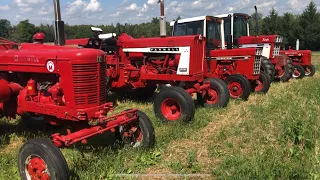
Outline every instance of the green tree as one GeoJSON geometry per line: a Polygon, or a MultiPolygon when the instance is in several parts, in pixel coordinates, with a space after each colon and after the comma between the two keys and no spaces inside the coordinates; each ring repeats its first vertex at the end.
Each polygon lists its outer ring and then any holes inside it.
{"type": "MultiPolygon", "coordinates": [[[[250,20],[249,18],[249,24],[250,30],[249,28],[250,35],[256,35],[256,17],[256,13],[253,13],[251,16],[250,20]]],[[[259,29],[258,35],[261,35],[262,29],[263,15],[260,13],[257,14],[258,16],[258,31],[259,29]]]]}
{"type": "Polygon", "coordinates": [[[16,27],[14,27],[11,35],[11,39],[18,42],[32,42],[32,38],[33,36],[37,31],[35,25],[30,23],[29,20],[23,20],[25,21],[21,21],[16,27]]]}
{"type": "Polygon", "coordinates": [[[0,37],[7,38],[9,37],[9,32],[11,28],[11,24],[10,21],[9,21],[6,19],[0,19],[0,37]]]}
{"type": "Polygon", "coordinates": [[[282,34],[283,30],[281,25],[281,21],[279,16],[278,15],[277,11],[273,8],[270,11],[269,16],[265,17],[263,21],[262,28],[262,33],[265,34],[269,35],[272,34],[282,34]]]}
{"type": "Polygon", "coordinates": [[[312,0],[301,15],[299,19],[299,23],[301,27],[299,35],[299,38],[302,42],[301,48],[304,48],[312,50],[319,50],[320,48],[320,16],[318,12],[317,13],[317,8],[314,2],[312,0]]]}
{"type": "Polygon", "coordinates": [[[282,36],[285,37],[285,44],[288,48],[288,46],[294,47],[300,31],[301,29],[301,28],[298,22],[298,16],[296,16],[290,13],[284,13],[284,15],[280,18],[280,22],[283,31],[281,33],[282,36]]]}

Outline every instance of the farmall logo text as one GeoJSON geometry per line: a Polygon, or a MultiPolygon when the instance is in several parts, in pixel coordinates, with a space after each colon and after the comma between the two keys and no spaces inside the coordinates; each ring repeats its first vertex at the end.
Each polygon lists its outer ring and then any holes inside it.
{"type": "Polygon", "coordinates": [[[264,41],[269,41],[269,38],[262,38],[262,41],[266,42],[264,41]]]}
{"type": "Polygon", "coordinates": [[[14,57],[14,61],[17,62],[34,62],[38,63],[39,61],[39,60],[37,57],[29,56],[24,57],[26,56],[21,56],[15,55],[14,57]]]}

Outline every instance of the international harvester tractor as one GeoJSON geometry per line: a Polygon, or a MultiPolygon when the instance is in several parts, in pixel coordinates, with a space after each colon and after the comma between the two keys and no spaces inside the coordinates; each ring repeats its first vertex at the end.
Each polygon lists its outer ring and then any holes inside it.
{"type": "Polygon", "coordinates": [[[55,29],[56,45],[32,44],[24,43],[18,48],[9,49],[0,51],[0,112],[1,116],[14,117],[17,115],[35,117],[42,117],[48,123],[55,125],[66,124],[71,127],[65,135],[57,134],[52,134],[52,141],[45,139],[32,139],[27,141],[22,147],[19,152],[19,172],[23,180],[51,179],[68,180],[69,176],[68,166],[63,156],[57,147],[68,147],[75,143],[79,142],[86,144],[90,137],[110,131],[116,133],[117,137],[125,143],[134,147],[151,147],[155,140],[153,126],[149,118],[142,112],[136,109],[129,109],[119,114],[109,115],[113,104],[106,102],[107,77],[105,71],[106,67],[105,54],[102,50],[80,48],[64,47],[64,23],[61,19],[60,12],[59,0],[54,0],[55,14],[55,29]]]}
{"type": "MultiPolygon", "coordinates": [[[[205,38],[201,35],[195,35],[175,37],[166,37],[166,23],[164,13],[164,2],[160,1],[161,12],[160,23],[160,37],[148,38],[140,38],[136,39],[123,32],[117,37],[114,33],[106,34],[101,34],[94,38],[67,40],[67,44],[76,44],[85,47],[103,49],[106,54],[106,61],[107,65],[106,72],[111,91],[118,92],[136,93],[137,96],[152,96],[158,84],[171,84],[176,85],[160,91],[155,97],[154,102],[154,112],[162,121],[174,121],[178,120],[185,121],[189,121],[193,119],[195,112],[195,105],[191,96],[196,93],[198,97],[198,101],[204,106],[209,107],[225,107],[229,100],[229,93],[227,85],[220,79],[212,77],[208,78],[205,74],[205,38]]],[[[95,28],[94,31],[101,31],[95,28]]]]}
{"type": "MultiPolygon", "coordinates": [[[[283,42],[283,37],[279,35],[258,35],[258,21],[256,15],[256,36],[251,36],[250,34],[248,21],[250,17],[249,15],[241,13],[230,13],[216,16],[214,17],[222,18],[222,22],[221,24],[224,28],[225,34],[231,34],[233,38],[232,39],[232,46],[240,48],[246,48],[259,47],[263,48],[262,55],[263,57],[261,69],[270,76],[272,80],[274,79],[279,80],[284,82],[289,80],[292,76],[293,72],[293,67],[292,62],[286,55],[280,54],[280,48],[283,42]]],[[[255,6],[256,13],[257,15],[257,9],[255,6]]]]}
{"type": "MultiPolygon", "coordinates": [[[[220,27],[221,19],[215,18],[211,16],[201,16],[197,17],[189,18],[171,22],[170,25],[173,26],[173,36],[184,36],[200,34],[205,37],[206,41],[205,52],[205,59],[204,63],[205,75],[208,78],[219,78],[225,80],[227,84],[232,98],[240,98],[247,99],[252,89],[257,92],[261,92],[265,93],[269,90],[270,84],[268,77],[264,72],[260,72],[260,68],[262,56],[262,48],[232,49],[232,46],[225,47],[225,37],[222,25],[220,27]]],[[[229,35],[229,39],[231,42],[231,36],[229,35]]]]}
{"type": "Polygon", "coordinates": [[[292,61],[294,67],[294,71],[292,77],[297,79],[302,78],[305,76],[313,76],[315,73],[315,67],[312,65],[311,60],[312,54],[310,50],[300,50],[299,47],[299,40],[297,40],[296,45],[296,49],[292,49],[290,46],[288,50],[280,50],[280,54],[283,54],[288,56],[292,61]]]}

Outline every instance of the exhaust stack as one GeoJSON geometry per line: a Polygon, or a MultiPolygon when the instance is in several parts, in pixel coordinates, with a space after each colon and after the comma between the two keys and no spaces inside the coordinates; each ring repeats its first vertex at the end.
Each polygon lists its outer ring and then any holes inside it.
{"type": "Polygon", "coordinates": [[[256,28],[256,36],[258,36],[259,31],[259,27],[258,14],[257,8],[258,7],[254,6],[255,10],[255,14],[256,28]]]}
{"type": "Polygon", "coordinates": [[[161,12],[159,21],[160,25],[160,35],[161,37],[165,37],[167,36],[166,29],[166,18],[164,14],[164,0],[159,0],[160,6],[160,10],[161,12]]]}
{"type": "Polygon", "coordinates": [[[299,39],[297,39],[296,44],[296,50],[299,50],[299,46],[300,44],[299,39]]]}
{"type": "Polygon", "coordinates": [[[55,44],[56,45],[62,46],[65,45],[64,28],[64,21],[61,20],[60,2],[59,0],[53,0],[54,4],[54,9],[55,17],[54,26],[55,44]]]}

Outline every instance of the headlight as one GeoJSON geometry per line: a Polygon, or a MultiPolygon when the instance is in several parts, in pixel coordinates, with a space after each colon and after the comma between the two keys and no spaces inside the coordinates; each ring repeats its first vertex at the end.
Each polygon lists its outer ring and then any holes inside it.
{"type": "Polygon", "coordinates": [[[90,45],[94,44],[93,43],[90,39],[89,44],[90,45]]]}
{"type": "Polygon", "coordinates": [[[100,44],[98,40],[96,40],[95,43],[96,46],[99,46],[100,44]]]}

